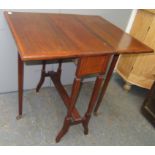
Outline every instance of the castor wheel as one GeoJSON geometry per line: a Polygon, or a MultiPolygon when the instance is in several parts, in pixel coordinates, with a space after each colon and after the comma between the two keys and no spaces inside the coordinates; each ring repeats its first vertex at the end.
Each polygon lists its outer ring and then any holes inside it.
{"type": "Polygon", "coordinates": [[[22,117],[22,115],[19,115],[15,118],[18,120],[20,120],[22,117]]]}
{"type": "Polygon", "coordinates": [[[125,83],[124,86],[124,90],[129,91],[131,90],[131,87],[132,85],[128,83],[125,83]]]}

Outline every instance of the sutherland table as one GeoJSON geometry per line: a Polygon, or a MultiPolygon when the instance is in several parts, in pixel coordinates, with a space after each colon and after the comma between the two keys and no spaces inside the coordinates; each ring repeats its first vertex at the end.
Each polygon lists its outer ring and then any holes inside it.
{"type": "Polygon", "coordinates": [[[88,134],[88,124],[93,110],[96,113],[103,97],[119,55],[129,53],[135,54],[142,53],[153,52],[153,50],[140,42],[106,20],[98,16],[77,15],[57,14],[35,13],[4,12],[7,21],[17,45],[19,53],[18,56],[18,79],[19,101],[19,111],[18,120],[22,115],[23,82],[24,62],[27,61],[34,61],[41,60],[43,63],[40,82],[39,83],[36,90],[39,91],[44,81],[45,77],[50,77],[63,100],[67,108],[67,114],[64,120],[63,126],[56,138],[56,142],[59,142],[68,130],[71,125],[83,124],[84,130],[84,134],[88,134]],[[96,79],[94,87],[87,111],[82,118],[75,106],[77,97],[78,96],[81,84],[81,80],[87,75],[96,75],[96,79]],[[60,81],[62,60],[71,58],[72,59],[77,59],[77,67],[72,89],[71,95],[68,95],[60,81]],[[58,68],[56,72],[53,71],[45,72],[46,60],[58,60],[59,64],[58,68]],[[105,74],[109,61],[111,61],[102,89],[101,86],[104,74],[105,74]],[[101,87],[101,93],[99,94],[101,87]]]}

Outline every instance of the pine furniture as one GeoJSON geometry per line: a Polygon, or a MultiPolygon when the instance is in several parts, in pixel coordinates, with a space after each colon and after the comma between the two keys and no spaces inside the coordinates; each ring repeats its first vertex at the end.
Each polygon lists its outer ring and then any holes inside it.
{"type": "MultiPolygon", "coordinates": [[[[155,79],[155,53],[151,53],[149,54],[141,54],[133,55],[135,54],[122,55],[120,56],[116,69],[117,73],[124,79],[126,83],[123,87],[127,90],[130,90],[132,85],[135,85],[143,88],[150,89],[155,79]]],[[[152,48],[155,49],[155,10],[138,10],[133,24],[132,27],[130,34],[140,41],[152,48]]]]}

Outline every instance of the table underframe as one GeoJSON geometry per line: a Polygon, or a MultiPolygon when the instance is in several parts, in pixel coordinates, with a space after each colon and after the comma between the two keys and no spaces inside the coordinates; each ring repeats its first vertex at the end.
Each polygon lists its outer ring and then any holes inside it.
{"type": "MultiPolygon", "coordinates": [[[[95,115],[99,114],[97,112],[102,100],[105,93],[116,63],[118,58],[118,55],[114,55],[113,57],[104,82],[103,86],[102,87],[103,77],[106,71],[100,66],[99,65],[99,61],[101,61],[101,63],[105,61],[109,62],[111,56],[110,54],[109,58],[104,59],[106,58],[92,57],[78,58],[78,61],[76,73],[72,87],[71,95],[68,95],[68,94],[65,89],[61,82],[61,74],[62,60],[59,60],[59,65],[56,72],[54,71],[50,71],[46,72],[46,62],[45,60],[41,61],[43,62],[40,81],[39,82],[36,89],[37,93],[39,91],[46,77],[50,77],[66,106],[67,108],[67,114],[64,120],[63,126],[56,137],[56,142],[59,142],[62,137],[68,132],[69,128],[73,125],[82,124],[82,125],[84,129],[84,134],[87,135],[88,133],[88,126],[93,110],[95,115]],[[82,78],[88,75],[89,74],[94,74],[96,71],[96,79],[92,93],[88,106],[87,110],[83,117],[81,116],[76,108],[76,101],[80,91],[81,83],[82,78]],[[96,60],[98,66],[90,71],[90,70],[85,68],[93,67],[92,66],[92,62],[93,64],[96,60]]],[[[24,65],[24,61],[21,60],[20,55],[18,55],[18,101],[19,99],[18,108],[18,114],[17,119],[19,119],[22,117],[23,105],[23,87],[24,65]]]]}

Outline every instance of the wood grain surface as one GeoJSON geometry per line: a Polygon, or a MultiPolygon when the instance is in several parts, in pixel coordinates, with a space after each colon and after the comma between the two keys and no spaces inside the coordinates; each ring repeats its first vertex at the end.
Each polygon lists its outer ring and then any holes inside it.
{"type": "Polygon", "coordinates": [[[66,58],[79,57],[83,56],[111,54],[130,53],[143,53],[152,52],[152,49],[148,47],[134,38],[124,32],[120,29],[104,19],[98,16],[78,15],[57,14],[45,13],[33,13],[13,12],[9,15],[8,12],[4,12],[7,21],[15,39],[22,61],[31,60],[44,60],[66,58]]]}

